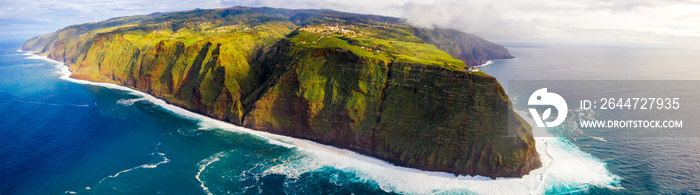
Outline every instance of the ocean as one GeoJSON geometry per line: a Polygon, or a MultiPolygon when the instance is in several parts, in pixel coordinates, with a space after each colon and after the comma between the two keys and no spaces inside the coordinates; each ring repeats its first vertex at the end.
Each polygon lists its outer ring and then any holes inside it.
{"type": "MultiPolygon", "coordinates": [[[[591,133],[584,136],[552,132],[558,136],[537,137],[537,147],[543,162],[543,167],[522,178],[499,178],[495,180],[480,176],[463,176],[398,167],[385,162],[348,151],[303,140],[245,129],[180,109],[143,93],[115,85],[83,81],[69,78],[66,65],[18,50],[20,43],[0,43],[0,179],[0,194],[550,194],[573,193],[700,193],[700,140],[696,137],[612,137],[591,133]]],[[[700,78],[699,63],[694,60],[691,51],[679,50],[619,48],[531,44],[505,44],[517,59],[496,61],[479,69],[497,78],[507,90],[509,80],[605,79],[636,80],[692,80],[700,78]]]]}
{"type": "MultiPolygon", "coordinates": [[[[580,193],[609,194],[700,194],[700,138],[697,125],[693,126],[698,117],[697,113],[700,91],[697,87],[700,79],[700,63],[695,58],[697,51],[680,49],[662,48],[639,48],[588,46],[576,46],[553,44],[530,44],[514,43],[505,45],[516,59],[510,60],[498,60],[479,69],[498,79],[514,102],[514,108],[522,110],[527,104],[527,98],[530,94],[522,94],[508,86],[530,81],[549,82],[552,86],[561,85],[558,92],[563,96],[587,96],[613,98],[656,97],[682,97],[683,108],[669,111],[659,110],[650,110],[667,117],[686,119],[683,129],[598,129],[583,129],[573,125],[555,129],[556,132],[549,132],[567,141],[566,147],[575,147],[575,150],[588,154],[597,161],[604,163],[606,170],[618,177],[618,188],[606,188],[592,187],[580,193]],[[620,85],[631,88],[620,88],[604,85],[620,85]],[[582,86],[571,85],[576,82],[582,86]]],[[[626,118],[618,115],[655,115],[650,111],[630,110],[602,110],[598,109],[582,110],[570,107],[570,114],[577,116],[588,116],[593,115],[597,118],[626,118]]],[[[565,187],[555,187],[547,191],[551,193],[565,193],[574,191],[565,187]]],[[[527,115],[522,111],[521,116],[527,115]]]]}

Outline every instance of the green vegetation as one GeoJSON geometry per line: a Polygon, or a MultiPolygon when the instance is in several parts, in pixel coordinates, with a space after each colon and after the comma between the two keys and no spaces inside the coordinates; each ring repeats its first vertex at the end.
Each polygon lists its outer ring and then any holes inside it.
{"type": "Polygon", "coordinates": [[[455,59],[432,45],[426,44],[418,38],[402,30],[406,26],[396,25],[383,25],[374,23],[368,24],[360,24],[354,23],[354,25],[312,25],[303,27],[293,34],[291,41],[299,45],[300,48],[345,48],[362,57],[374,60],[393,62],[404,62],[439,66],[446,69],[453,70],[458,70],[469,69],[463,62],[455,59]]]}
{"type": "Polygon", "coordinates": [[[352,150],[400,165],[434,171],[443,171],[459,174],[476,174],[492,176],[520,176],[539,165],[529,127],[518,115],[509,114],[510,103],[502,88],[494,78],[468,66],[479,60],[492,58],[481,56],[507,52],[504,47],[500,50],[491,43],[467,34],[441,30],[415,29],[394,18],[319,10],[296,10],[236,7],[228,9],[200,10],[118,18],[100,22],[70,26],[54,33],[32,38],[22,47],[67,63],[75,78],[120,84],[141,90],[193,111],[255,129],[307,139],[352,150]],[[508,127],[518,129],[520,137],[506,137],[508,127]],[[469,50],[473,58],[461,54],[469,50]]]}
{"type": "Polygon", "coordinates": [[[412,27],[406,30],[428,43],[434,45],[438,48],[445,51],[453,57],[464,62],[469,66],[475,66],[483,64],[492,59],[509,59],[513,58],[505,47],[487,41],[479,37],[464,33],[456,30],[446,29],[423,29],[412,27]]]}

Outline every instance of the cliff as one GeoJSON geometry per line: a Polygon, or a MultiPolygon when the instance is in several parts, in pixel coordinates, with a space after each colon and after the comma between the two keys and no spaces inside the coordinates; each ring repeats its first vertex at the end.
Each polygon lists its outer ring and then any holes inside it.
{"type": "Polygon", "coordinates": [[[425,41],[426,43],[434,45],[446,52],[455,58],[465,62],[469,66],[477,66],[485,63],[490,60],[497,59],[511,59],[513,58],[505,47],[485,40],[477,36],[450,29],[431,29],[411,28],[411,33],[425,41]]]}
{"type": "Polygon", "coordinates": [[[511,176],[520,177],[540,165],[529,127],[519,116],[512,114],[509,99],[496,79],[466,66],[486,60],[510,56],[504,48],[479,38],[465,40],[473,35],[447,30],[431,30],[414,28],[395,18],[337,12],[328,10],[297,10],[235,7],[227,9],[199,10],[118,18],[100,22],[69,26],[54,33],[31,38],[22,48],[67,63],[75,78],[125,85],[143,91],[190,110],[253,129],[302,138],[355,151],[403,166],[433,171],[441,171],[464,175],[511,176]],[[509,127],[519,130],[520,137],[507,137],[509,127]]]}

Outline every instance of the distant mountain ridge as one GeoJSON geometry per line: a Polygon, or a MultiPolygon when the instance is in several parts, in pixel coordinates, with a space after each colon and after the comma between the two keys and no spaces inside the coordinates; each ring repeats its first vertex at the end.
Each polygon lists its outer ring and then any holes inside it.
{"type": "Polygon", "coordinates": [[[513,58],[505,48],[472,35],[453,30],[415,28],[397,18],[339,12],[330,10],[305,10],[235,7],[226,9],[196,10],[116,18],[104,21],[69,26],[54,33],[39,36],[26,41],[22,50],[31,51],[68,64],[74,78],[124,85],[143,91],[190,110],[253,129],[302,138],[355,151],[403,166],[433,171],[443,171],[462,175],[521,176],[538,167],[539,162],[529,125],[512,112],[511,102],[496,79],[470,67],[495,59],[513,58]],[[518,136],[508,138],[508,128],[514,129],[518,136]]]}

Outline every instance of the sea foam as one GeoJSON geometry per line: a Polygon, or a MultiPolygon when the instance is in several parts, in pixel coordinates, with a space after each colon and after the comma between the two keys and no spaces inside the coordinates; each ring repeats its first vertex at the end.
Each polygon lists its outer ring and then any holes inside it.
{"type": "Polygon", "coordinates": [[[165,155],[164,153],[159,152],[151,154],[153,155],[157,154],[158,156],[162,158],[162,160],[156,163],[143,164],[135,167],[120,171],[112,175],[110,175],[100,180],[98,183],[99,184],[109,178],[115,178],[119,176],[121,174],[129,172],[133,170],[145,168],[151,169],[156,168],[160,165],[162,164],[169,163],[170,161],[165,155]]]}
{"type": "Polygon", "coordinates": [[[130,106],[134,104],[134,103],[139,101],[146,100],[146,98],[136,98],[134,99],[121,99],[116,102],[119,104],[125,106],[130,106]]]}
{"type": "Polygon", "coordinates": [[[474,67],[474,68],[478,68],[487,66],[493,64],[493,61],[492,60],[488,60],[488,61],[483,64],[482,64],[475,66],[474,67]]]}
{"type": "MultiPolygon", "coordinates": [[[[311,141],[247,129],[191,112],[179,107],[167,103],[146,93],[115,84],[94,82],[70,78],[70,71],[65,64],[43,57],[33,55],[28,58],[44,59],[56,65],[60,78],[69,81],[81,84],[93,85],[126,91],[139,96],[175,114],[185,118],[199,120],[200,130],[213,130],[217,129],[245,133],[261,137],[273,144],[291,148],[296,148],[307,157],[300,160],[289,162],[271,168],[266,172],[286,175],[290,177],[295,177],[306,172],[318,170],[325,166],[330,166],[340,170],[354,172],[359,176],[365,179],[376,181],[382,190],[403,193],[432,194],[464,191],[482,194],[541,194],[551,189],[557,189],[561,186],[584,190],[592,186],[611,188],[619,188],[619,177],[610,173],[606,168],[605,163],[582,151],[576,146],[562,138],[554,137],[536,137],[536,147],[543,166],[520,178],[498,178],[494,180],[483,176],[455,176],[449,173],[424,171],[416,169],[396,166],[387,162],[350,151],[316,143],[311,141]]],[[[208,194],[212,194],[199,177],[206,167],[220,158],[223,153],[217,153],[199,163],[199,170],[196,177],[201,183],[201,188],[208,194]]],[[[532,119],[525,118],[534,127],[532,119]]]]}
{"type": "Polygon", "coordinates": [[[209,195],[210,195],[214,194],[210,192],[208,187],[205,186],[205,182],[200,178],[202,173],[207,167],[213,163],[218,161],[227,154],[223,151],[218,153],[217,153],[199,162],[197,165],[199,169],[195,176],[196,179],[200,182],[200,186],[205,193],[209,195]]]}

